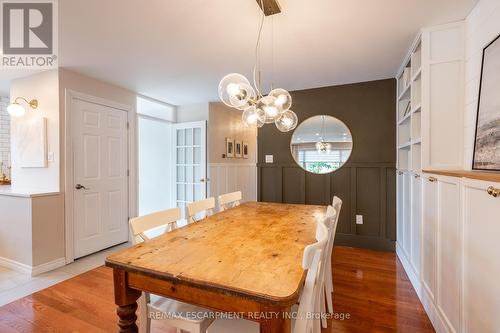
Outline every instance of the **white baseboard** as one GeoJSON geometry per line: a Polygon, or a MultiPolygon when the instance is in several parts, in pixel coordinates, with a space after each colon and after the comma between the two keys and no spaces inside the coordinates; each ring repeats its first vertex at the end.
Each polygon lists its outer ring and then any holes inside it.
{"type": "Polygon", "coordinates": [[[396,253],[403,266],[405,271],[421,302],[434,328],[437,333],[450,333],[452,332],[448,327],[445,322],[445,321],[441,316],[431,297],[425,288],[423,288],[420,278],[416,273],[406,255],[403,249],[396,243],[396,253]]]}
{"type": "Polygon", "coordinates": [[[453,332],[449,329],[444,320],[441,316],[438,310],[427,291],[423,289],[421,301],[426,312],[434,328],[437,333],[451,333],[453,332]]]}
{"type": "Polygon", "coordinates": [[[21,263],[7,258],[1,257],[0,258],[0,266],[25,274],[31,274],[32,270],[32,266],[21,263]]]}
{"type": "Polygon", "coordinates": [[[66,265],[66,261],[65,257],[62,257],[46,263],[32,267],[31,273],[32,277],[55,269],[62,267],[66,265]]]}
{"type": "Polygon", "coordinates": [[[65,258],[60,258],[40,265],[34,266],[27,265],[4,257],[0,257],[0,266],[26,274],[34,276],[56,269],[60,267],[65,266],[66,262],[65,263],[65,258]]]}
{"type": "Polygon", "coordinates": [[[414,288],[420,300],[422,300],[421,296],[422,290],[419,276],[416,273],[413,268],[413,267],[407,258],[404,251],[399,245],[396,241],[396,253],[399,259],[402,264],[405,271],[408,276],[410,281],[414,288]]]}

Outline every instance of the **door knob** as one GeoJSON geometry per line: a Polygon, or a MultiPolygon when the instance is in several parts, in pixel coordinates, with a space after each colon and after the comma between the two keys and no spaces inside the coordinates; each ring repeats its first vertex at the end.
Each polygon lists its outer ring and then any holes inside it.
{"type": "Polygon", "coordinates": [[[84,186],[80,184],[76,184],[75,189],[79,190],[82,189],[87,190],[89,189],[84,186]]]}
{"type": "Polygon", "coordinates": [[[496,197],[500,196],[500,189],[494,188],[493,186],[489,186],[487,189],[487,193],[492,196],[496,198],[496,197]]]}

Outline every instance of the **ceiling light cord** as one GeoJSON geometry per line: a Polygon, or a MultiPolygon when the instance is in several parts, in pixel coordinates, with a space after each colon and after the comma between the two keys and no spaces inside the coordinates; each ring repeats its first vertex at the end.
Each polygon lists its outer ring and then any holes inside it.
{"type": "Polygon", "coordinates": [[[263,96],[261,90],[261,83],[260,70],[261,66],[260,61],[260,48],[261,36],[263,28],[265,15],[264,12],[263,0],[260,0],[262,11],[261,17],[260,18],[259,27],[256,45],[255,50],[255,63],[253,73],[253,77],[254,85],[257,91],[258,96],[259,98],[263,96]]]}

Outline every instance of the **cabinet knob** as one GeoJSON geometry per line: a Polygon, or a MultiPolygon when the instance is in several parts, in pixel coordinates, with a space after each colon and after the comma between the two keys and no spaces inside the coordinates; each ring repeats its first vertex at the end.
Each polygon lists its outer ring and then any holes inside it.
{"type": "Polygon", "coordinates": [[[414,178],[417,179],[421,176],[418,174],[414,174],[414,178]]]}
{"type": "Polygon", "coordinates": [[[500,196],[500,189],[496,188],[492,187],[494,186],[489,186],[487,189],[487,193],[492,196],[495,197],[496,197],[500,196]]]}
{"type": "Polygon", "coordinates": [[[433,182],[437,181],[437,178],[431,176],[432,177],[430,177],[427,179],[431,182],[433,182]]]}

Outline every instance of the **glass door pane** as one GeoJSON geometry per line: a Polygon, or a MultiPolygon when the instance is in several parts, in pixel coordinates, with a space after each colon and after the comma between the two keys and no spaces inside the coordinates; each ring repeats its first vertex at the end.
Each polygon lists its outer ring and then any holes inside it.
{"type": "Polygon", "coordinates": [[[176,145],[175,163],[176,163],[176,196],[177,207],[181,208],[184,217],[186,204],[206,197],[207,188],[206,171],[206,122],[204,122],[180,123],[175,125],[175,132],[174,136],[176,145]]]}

